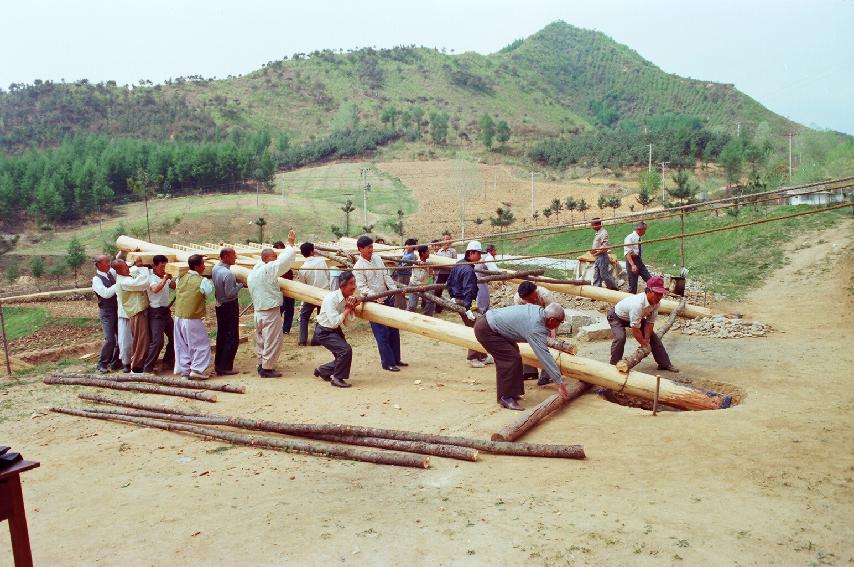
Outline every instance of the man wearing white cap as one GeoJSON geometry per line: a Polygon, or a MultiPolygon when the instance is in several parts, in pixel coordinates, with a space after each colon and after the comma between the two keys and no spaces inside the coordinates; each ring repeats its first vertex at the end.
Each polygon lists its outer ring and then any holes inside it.
{"type": "MultiPolygon", "coordinates": [[[[478,284],[474,263],[480,262],[482,253],[480,241],[470,241],[467,245],[463,260],[459,261],[451,270],[447,283],[449,294],[456,303],[466,309],[467,314],[462,317],[464,324],[469,327],[474,327],[474,317],[471,313],[471,307],[478,294],[478,284]]],[[[469,350],[467,356],[468,365],[475,368],[481,368],[493,362],[492,357],[477,351],[469,350]]]]}
{"type": "Polygon", "coordinates": [[[632,334],[642,347],[650,347],[655,361],[658,365],[658,369],[673,372],[679,372],[678,368],[672,365],[663,343],[653,331],[654,323],[656,319],[661,299],[668,293],[660,276],[653,276],[647,280],[645,292],[630,296],[620,301],[608,311],[607,319],[611,327],[613,339],[612,341],[610,362],[613,366],[622,359],[626,340],[626,328],[630,328],[632,334]]]}

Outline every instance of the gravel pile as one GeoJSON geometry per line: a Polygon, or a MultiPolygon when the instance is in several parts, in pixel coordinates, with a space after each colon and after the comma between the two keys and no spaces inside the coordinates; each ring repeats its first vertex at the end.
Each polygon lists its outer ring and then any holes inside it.
{"type": "Polygon", "coordinates": [[[755,321],[750,321],[739,319],[729,319],[723,316],[716,316],[707,318],[680,321],[675,324],[675,328],[680,328],[682,334],[691,335],[697,335],[728,339],[752,337],[764,337],[772,331],[771,326],[755,321]]]}

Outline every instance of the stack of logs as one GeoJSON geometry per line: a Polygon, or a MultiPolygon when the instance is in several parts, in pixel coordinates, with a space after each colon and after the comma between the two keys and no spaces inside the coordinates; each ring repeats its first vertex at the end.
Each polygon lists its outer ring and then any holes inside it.
{"type": "Polygon", "coordinates": [[[381,464],[421,468],[429,468],[430,455],[476,462],[480,452],[502,455],[530,456],[574,459],[585,459],[584,449],[578,445],[558,445],[486,441],[461,437],[436,435],[396,430],[337,424],[295,424],[208,414],[182,409],[146,404],[89,394],[80,394],[80,398],[87,401],[115,406],[111,408],[94,407],[76,408],[53,407],[51,411],[75,416],[114,421],[171,431],[181,432],[235,444],[381,464]],[[379,448],[385,451],[376,451],[353,448],[345,445],[355,445],[379,448]],[[246,433],[246,431],[281,434],[291,438],[246,433]],[[312,441],[298,440],[291,437],[300,437],[312,441]],[[240,430],[236,432],[222,427],[240,430]]]}

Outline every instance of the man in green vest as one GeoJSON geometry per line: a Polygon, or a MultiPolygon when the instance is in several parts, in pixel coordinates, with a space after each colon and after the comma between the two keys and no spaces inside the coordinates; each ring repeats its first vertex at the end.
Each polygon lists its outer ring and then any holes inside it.
{"type": "Polygon", "coordinates": [[[112,266],[116,273],[116,295],[129,321],[132,343],[130,362],[132,373],[142,373],[150,339],[147,314],[149,305],[147,292],[149,281],[149,272],[147,268],[142,266],[129,267],[124,260],[113,260],[112,266]]]}
{"type": "Polygon", "coordinates": [[[175,350],[175,373],[192,380],[205,380],[209,377],[208,370],[211,361],[209,338],[204,323],[204,318],[206,311],[206,299],[214,295],[214,287],[210,280],[203,277],[205,267],[203,255],[195,254],[188,258],[189,271],[183,276],[179,277],[176,283],[175,318],[174,330],[175,350]]]}

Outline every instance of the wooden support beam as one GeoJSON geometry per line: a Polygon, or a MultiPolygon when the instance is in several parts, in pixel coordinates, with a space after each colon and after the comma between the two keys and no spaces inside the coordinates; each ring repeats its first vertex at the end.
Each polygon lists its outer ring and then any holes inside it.
{"type": "MultiPolygon", "coordinates": [[[[483,346],[477,341],[471,328],[376,303],[367,303],[360,306],[356,312],[359,317],[469,349],[485,352],[483,346]]],[[[559,356],[557,351],[552,351],[564,376],[601,386],[616,392],[652,400],[655,390],[655,376],[635,371],[628,375],[620,373],[615,367],[607,363],[576,356],[559,356]]],[[[718,409],[730,406],[731,396],[668,380],[662,380],[660,402],[683,409],[718,409]]],[[[280,278],[279,285],[286,296],[320,305],[328,290],[280,278]]],[[[526,364],[542,367],[533,350],[526,344],[519,344],[520,352],[526,364]]],[[[123,236],[116,241],[120,248],[144,249],[146,242],[123,236]]],[[[232,270],[238,280],[245,283],[249,273],[247,268],[233,265],[232,270]]]]}
{"type": "Polygon", "coordinates": [[[533,408],[524,412],[511,422],[507,424],[498,431],[492,434],[491,439],[495,441],[503,441],[512,442],[518,439],[544,419],[566,406],[573,400],[579,397],[589,389],[591,385],[578,381],[574,381],[566,386],[569,394],[569,399],[564,399],[558,394],[553,394],[533,408]]]}

